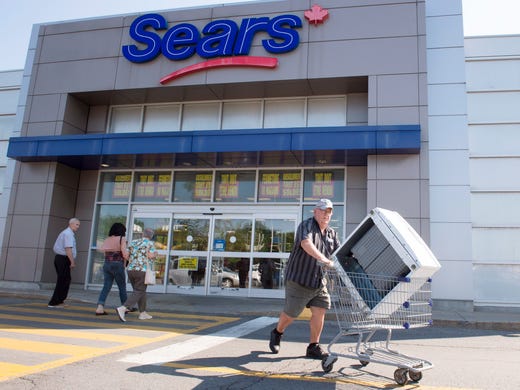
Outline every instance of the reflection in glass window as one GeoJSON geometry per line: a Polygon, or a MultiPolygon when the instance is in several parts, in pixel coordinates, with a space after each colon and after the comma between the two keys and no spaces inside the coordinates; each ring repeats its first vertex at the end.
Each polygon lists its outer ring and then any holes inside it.
{"type": "Polygon", "coordinates": [[[306,170],[304,176],[304,202],[314,201],[315,202],[322,198],[327,198],[337,202],[342,202],[344,198],[344,170],[324,169],[318,170],[306,170]]]}
{"type": "Polygon", "coordinates": [[[212,172],[176,172],[174,179],[174,183],[173,198],[175,202],[206,202],[211,200],[213,176],[212,172]]]}
{"type": "Polygon", "coordinates": [[[255,193],[255,181],[256,175],[254,171],[223,171],[216,173],[215,194],[215,201],[220,202],[253,202],[255,193]]]}
{"type": "Polygon", "coordinates": [[[208,251],[208,246],[209,224],[209,219],[174,219],[173,225],[171,250],[200,251],[208,251]]]}
{"type": "Polygon", "coordinates": [[[137,106],[135,107],[113,107],[111,111],[109,130],[110,133],[124,133],[141,132],[142,125],[141,124],[142,110],[142,106],[137,106]]]}
{"type": "Polygon", "coordinates": [[[159,202],[167,202],[170,200],[171,180],[171,172],[135,172],[135,182],[133,200],[136,201],[159,202]]]}
{"type": "Polygon", "coordinates": [[[258,189],[258,202],[300,202],[301,184],[301,171],[283,171],[277,170],[275,171],[260,171],[258,189]]]}
{"type": "Polygon", "coordinates": [[[97,214],[95,218],[96,224],[94,227],[92,246],[96,247],[100,247],[105,239],[108,235],[110,229],[113,224],[117,222],[124,224],[126,227],[126,218],[128,210],[128,204],[120,205],[111,204],[109,205],[99,205],[97,209],[97,214]]]}
{"type": "Polygon", "coordinates": [[[281,252],[288,253],[292,250],[294,243],[295,221],[288,219],[256,219],[255,222],[254,247],[254,252],[281,252]]]}
{"type": "Polygon", "coordinates": [[[104,280],[103,268],[104,262],[104,253],[100,252],[96,250],[91,250],[91,261],[90,272],[89,283],[98,284],[103,284],[104,280]]]}
{"type": "Polygon", "coordinates": [[[158,250],[163,250],[167,249],[169,232],[169,225],[170,221],[169,218],[165,218],[151,217],[150,218],[136,217],[133,224],[132,229],[132,239],[139,239],[143,237],[142,234],[145,228],[149,228],[153,229],[154,233],[152,239],[155,244],[155,248],[158,250]]]}
{"type": "Polygon", "coordinates": [[[254,288],[270,290],[271,289],[281,289],[285,288],[284,275],[287,259],[277,258],[254,258],[253,263],[251,279],[252,279],[252,287],[254,288]]]}
{"type": "Polygon", "coordinates": [[[223,251],[246,252],[250,251],[251,245],[252,221],[249,219],[216,219],[215,221],[213,249],[215,251],[223,251]]]}
{"type": "Polygon", "coordinates": [[[207,258],[202,256],[170,256],[168,279],[168,284],[185,287],[189,286],[193,287],[205,285],[205,274],[207,262],[207,258]]]}
{"type": "Polygon", "coordinates": [[[98,197],[98,201],[104,201],[125,202],[129,200],[129,198],[131,187],[131,182],[132,176],[130,172],[119,172],[115,173],[109,172],[101,173],[98,197]]]}

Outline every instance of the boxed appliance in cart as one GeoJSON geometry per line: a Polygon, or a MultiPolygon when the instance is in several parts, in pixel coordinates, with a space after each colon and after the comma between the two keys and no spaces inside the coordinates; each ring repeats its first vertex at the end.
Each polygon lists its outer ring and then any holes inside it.
{"type": "Polygon", "coordinates": [[[355,302],[364,302],[364,310],[369,310],[375,316],[388,316],[400,309],[401,305],[416,292],[414,283],[410,283],[411,279],[430,279],[440,268],[439,262],[426,244],[413,228],[397,212],[375,207],[364,219],[334,254],[337,263],[336,267],[343,270],[343,281],[346,286],[351,286],[351,294],[357,298],[355,302]]]}

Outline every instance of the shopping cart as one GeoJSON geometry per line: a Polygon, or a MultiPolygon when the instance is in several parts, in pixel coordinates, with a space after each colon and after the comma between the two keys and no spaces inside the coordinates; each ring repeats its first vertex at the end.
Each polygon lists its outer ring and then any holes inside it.
{"type": "Polygon", "coordinates": [[[397,367],[394,373],[394,378],[398,385],[408,384],[408,377],[415,382],[422,380],[422,371],[433,368],[433,364],[423,359],[404,355],[390,348],[392,329],[408,329],[432,325],[431,308],[431,279],[391,277],[376,275],[369,275],[362,272],[346,272],[336,263],[336,268],[323,270],[326,278],[338,324],[340,330],[328,346],[329,356],[322,361],[323,372],[330,372],[339,357],[357,359],[363,367],[373,362],[397,367]],[[343,336],[357,336],[357,345],[343,346],[344,355],[333,351],[333,347],[343,336]],[[387,332],[382,341],[374,341],[377,331],[387,332]]]}

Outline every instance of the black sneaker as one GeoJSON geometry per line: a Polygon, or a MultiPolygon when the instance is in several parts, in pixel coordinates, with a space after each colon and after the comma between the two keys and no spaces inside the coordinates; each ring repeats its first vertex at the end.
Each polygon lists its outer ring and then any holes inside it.
{"type": "Polygon", "coordinates": [[[282,336],[283,335],[278,332],[277,333],[276,329],[277,328],[273,329],[270,335],[270,341],[269,345],[270,349],[273,354],[277,354],[279,352],[280,346],[280,341],[282,336]]]}
{"type": "Polygon", "coordinates": [[[314,359],[319,359],[321,360],[328,357],[330,355],[329,354],[325,352],[324,353],[319,344],[312,344],[307,347],[306,356],[306,357],[314,359]]]}

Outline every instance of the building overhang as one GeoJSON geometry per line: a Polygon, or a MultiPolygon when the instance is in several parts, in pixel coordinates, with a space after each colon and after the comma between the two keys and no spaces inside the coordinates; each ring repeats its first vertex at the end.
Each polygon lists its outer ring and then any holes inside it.
{"type": "Polygon", "coordinates": [[[177,162],[172,165],[212,166],[319,165],[366,165],[367,155],[390,154],[418,154],[420,149],[420,125],[383,125],[381,126],[354,126],[233,130],[193,131],[71,135],[28,137],[12,137],[9,141],[7,156],[22,162],[42,162],[55,161],[79,169],[99,169],[101,164],[110,165],[110,161],[130,161],[140,157],[150,156],[174,158],[177,162]],[[248,156],[247,163],[243,156],[248,156]]]}

